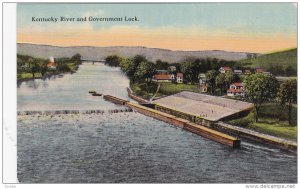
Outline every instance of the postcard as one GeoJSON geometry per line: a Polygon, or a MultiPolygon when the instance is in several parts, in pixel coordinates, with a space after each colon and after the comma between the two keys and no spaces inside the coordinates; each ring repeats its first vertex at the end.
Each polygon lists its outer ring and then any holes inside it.
{"type": "Polygon", "coordinates": [[[254,184],[258,183],[269,184],[283,183],[283,187],[294,187],[297,182],[297,25],[297,3],[194,3],[17,3],[17,52],[16,56],[17,106],[17,178],[19,183],[143,183],[254,184]]]}

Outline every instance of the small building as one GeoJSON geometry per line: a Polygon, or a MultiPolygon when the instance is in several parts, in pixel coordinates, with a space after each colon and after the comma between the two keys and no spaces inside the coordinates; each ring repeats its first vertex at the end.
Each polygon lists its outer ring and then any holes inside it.
{"type": "Polygon", "coordinates": [[[171,82],[172,81],[171,76],[172,75],[166,74],[156,74],[152,77],[152,81],[157,82],[171,82]]]}
{"type": "Polygon", "coordinates": [[[171,77],[172,81],[176,81],[176,77],[175,74],[171,74],[171,77]]]}
{"type": "Polygon", "coordinates": [[[52,70],[56,70],[57,64],[55,61],[55,60],[52,56],[51,58],[50,56],[49,61],[47,65],[48,69],[52,70]]]}
{"type": "Polygon", "coordinates": [[[200,83],[200,92],[203,93],[207,93],[208,91],[208,83],[200,83]]]}
{"type": "Polygon", "coordinates": [[[199,84],[200,92],[205,93],[208,91],[208,86],[209,86],[207,82],[206,75],[202,73],[200,74],[199,75],[199,84]]]}
{"type": "Polygon", "coordinates": [[[234,83],[230,85],[229,89],[227,91],[227,96],[244,96],[244,87],[243,83],[239,82],[238,83],[234,83]]]}
{"type": "Polygon", "coordinates": [[[256,68],[255,71],[255,73],[263,73],[264,71],[264,69],[260,68],[256,68]]]}
{"type": "Polygon", "coordinates": [[[180,73],[180,72],[176,74],[176,82],[179,83],[183,83],[183,73],[180,73]]]}
{"type": "Polygon", "coordinates": [[[229,67],[221,67],[219,70],[220,73],[223,73],[232,72],[232,69],[229,67]]]}
{"type": "Polygon", "coordinates": [[[272,73],[270,72],[265,71],[261,73],[264,73],[262,74],[268,75],[272,75],[272,73]]]}
{"type": "Polygon", "coordinates": [[[171,72],[175,72],[176,70],[176,66],[169,66],[170,73],[171,72]]]}
{"type": "Polygon", "coordinates": [[[239,75],[243,74],[242,70],[234,70],[234,74],[239,75]]]}
{"type": "Polygon", "coordinates": [[[252,74],[251,70],[250,69],[246,69],[244,72],[245,75],[249,75],[252,74]]]}

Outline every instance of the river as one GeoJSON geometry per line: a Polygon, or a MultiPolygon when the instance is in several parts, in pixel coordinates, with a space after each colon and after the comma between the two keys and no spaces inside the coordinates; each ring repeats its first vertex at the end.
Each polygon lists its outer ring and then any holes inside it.
{"type": "MultiPolygon", "coordinates": [[[[22,183],[297,183],[297,155],[271,147],[242,140],[242,147],[238,149],[233,149],[166,123],[154,119],[134,112],[107,113],[109,112],[95,114],[82,114],[26,115],[18,116],[17,140],[18,160],[18,180],[22,183]]],[[[124,108],[105,101],[100,97],[94,97],[87,93],[91,88],[105,94],[109,94],[128,99],[126,89],[129,84],[128,79],[122,74],[118,68],[112,68],[99,64],[84,63],[80,67],[78,72],[44,80],[39,79],[20,83],[18,89],[18,111],[32,110],[87,109],[101,109],[106,110],[124,108]]]]}

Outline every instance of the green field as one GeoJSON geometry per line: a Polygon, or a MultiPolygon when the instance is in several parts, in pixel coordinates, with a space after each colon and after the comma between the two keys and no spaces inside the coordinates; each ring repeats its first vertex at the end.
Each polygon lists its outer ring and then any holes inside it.
{"type": "Polygon", "coordinates": [[[259,120],[258,123],[255,123],[253,113],[251,113],[246,117],[230,121],[228,122],[232,124],[250,129],[267,134],[295,141],[297,141],[297,109],[296,105],[293,107],[292,112],[292,125],[289,125],[287,119],[288,121],[287,109],[280,106],[275,103],[267,103],[262,105],[260,112],[259,120]]]}
{"type": "Polygon", "coordinates": [[[267,54],[264,54],[255,58],[245,59],[240,61],[241,65],[241,66],[245,67],[256,68],[260,67],[265,69],[265,70],[269,71],[275,75],[290,76],[296,76],[297,74],[297,48],[293,48],[295,49],[284,50],[286,51],[275,52],[267,54]]]}
{"type": "MultiPolygon", "coordinates": [[[[197,85],[186,84],[168,83],[160,83],[160,88],[156,95],[156,97],[158,97],[166,95],[172,95],[180,92],[184,90],[192,91],[195,92],[199,92],[199,86],[197,85]]],[[[143,98],[147,99],[147,91],[146,84],[142,83],[131,84],[131,88],[134,92],[134,93],[143,98]]],[[[147,87],[149,87],[149,91],[148,98],[151,98],[155,93],[157,89],[158,85],[157,83],[152,83],[147,87]]]]}
{"type": "MultiPolygon", "coordinates": [[[[32,79],[33,78],[32,75],[33,77],[32,73],[22,73],[20,74],[18,79],[32,79]]],[[[42,77],[41,73],[37,72],[35,74],[35,78],[41,78],[42,77]]]]}

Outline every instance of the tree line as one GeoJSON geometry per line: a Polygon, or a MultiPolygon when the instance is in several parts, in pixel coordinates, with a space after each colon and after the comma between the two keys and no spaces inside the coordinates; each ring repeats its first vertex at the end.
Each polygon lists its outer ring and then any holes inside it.
{"type": "Polygon", "coordinates": [[[27,55],[25,55],[17,54],[17,78],[20,79],[22,78],[22,74],[25,73],[30,73],[32,74],[32,78],[35,78],[35,74],[40,73],[42,77],[49,73],[53,74],[67,72],[73,71],[78,69],[78,67],[81,63],[81,56],[80,54],[76,54],[70,58],[62,57],[64,58],[56,58],[55,61],[57,65],[55,70],[50,70],[47,66],[48,62],[49,64],[49,59],[39,58],[34,57],[27,55]]]}

